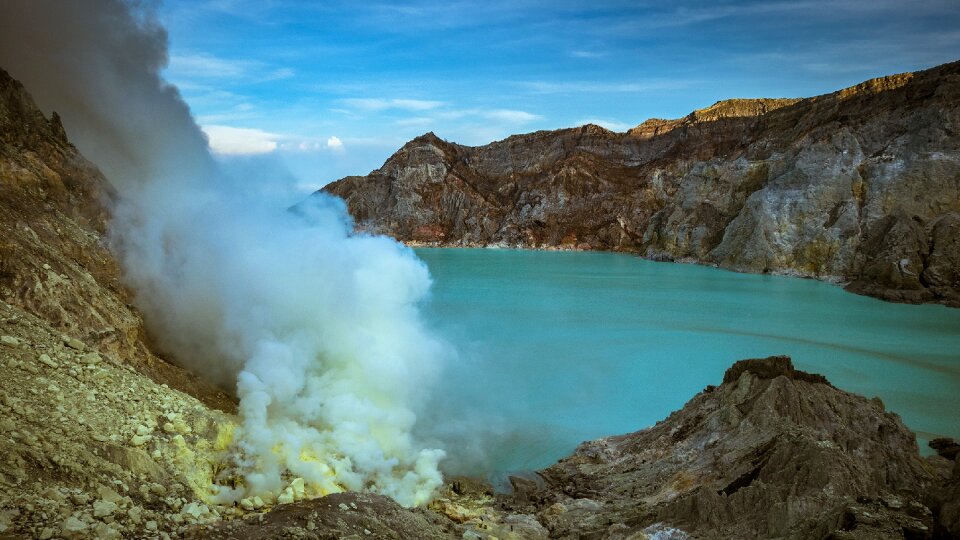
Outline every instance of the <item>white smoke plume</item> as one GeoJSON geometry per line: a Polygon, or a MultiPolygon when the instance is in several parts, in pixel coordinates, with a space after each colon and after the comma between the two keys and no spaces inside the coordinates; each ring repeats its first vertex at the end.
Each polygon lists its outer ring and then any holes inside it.
{"type": "Polygon", "coordinates": [[[408,506],[425,502],[441,480],[437,465],[444,452],[420,447],[412,435],[417,411],[450,348],[423,326],[416,306],[431,286],[427,268],[406,248],[387,238],[354,235],[342,201],[316,197],[293,212],[265,204],[252,177],[237,178],[217,169],[205,139],[176,90],[158,74],[167,61],[166,33],[153,16],[151,5],[120,0],[6,0],[0,3],[0,65],[25,84],[42,108],[59,112],[72,141],[105,172],[120,194],[112,225],[113,243],[154,338],[181,363],[237,390],[241,423],[234,438],[239,486],[220,490],[221,501],[257,494],[272,500],[294,477],[302,478],[307,496],[363,488],[383,493],[408,506]]]}

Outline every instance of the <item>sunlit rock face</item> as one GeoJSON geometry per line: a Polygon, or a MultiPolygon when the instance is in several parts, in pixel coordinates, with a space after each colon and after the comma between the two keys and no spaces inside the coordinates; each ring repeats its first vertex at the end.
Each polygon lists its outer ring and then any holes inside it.
{"type": "Polygon", "coordinates": [[[960,213],[960,62],[928,70],[876,79],[830,94],[804,99],[729,100],[675,120],[649,120],[626,133],[615,133],[594,125],[515,136],[477,148],[445,142],[432,133],[413,139],[370,175],[346,177],[323,189],[344,198],[361,227],[409,242],[446,245],[505,245],[544,248],[620,250],[660,259],[695,261],[743,271],[785,273],[847,283],[853,291],[898,301],[960,303],[960,281],[955,264],[960,256],[955,233],[960,213]]]}

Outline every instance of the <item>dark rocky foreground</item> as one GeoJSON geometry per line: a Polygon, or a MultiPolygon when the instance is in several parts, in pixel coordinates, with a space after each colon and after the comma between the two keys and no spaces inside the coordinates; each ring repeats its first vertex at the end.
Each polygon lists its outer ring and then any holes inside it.
{"type": "Polygon", "coordinates": [[[956,461],[956,443],[940,441],[945,457],[920,458],[914,436],[877,398],[871,400],[837,389],[821,376],[795,370],[787,356],[736,362],[727,372],[721,385],[708,387],[666,420],[639,432],[584,443],[571,456],[529,478],[512,478],[514,494],[498,497],[480,484],[461,479],[450,484],[428,510],[405,511],[381,496],[342,494],[285,506],[264,515],[202,531],[202,536],[214,538],[294,537],[309,538],[338,538],[374,536],[388,538],[654,538],[917,539],[956,538],[960,533],[960,468],[956,461]]]}
{"type": "Polygon", "coordinates": [[[921,72],[878,78],[830,94],[804,99],[739,99],[720,102],[678,120],[649,120],[625,133],[615,133],[594,125],[514,136],[477,148],[447,142],[430,133],[410,141],[378,169],[365,176],[346,177],[322,189],[345,199],[360,228],[412,243],[449,246],[506,246],[627,251],[655,259],[699,262],[742,271],[784,273],[845,283],[851,291],[896,301],[960,304],[960,61],[921,72]]]}

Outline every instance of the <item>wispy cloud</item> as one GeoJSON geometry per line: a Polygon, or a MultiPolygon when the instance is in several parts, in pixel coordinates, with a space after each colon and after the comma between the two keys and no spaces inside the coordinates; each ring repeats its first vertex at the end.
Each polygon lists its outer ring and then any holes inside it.
{"type": "Polygon", "coordinates": [[[206,78],[231,78],[243,76],[251,66],[251,62],[229,60],[205,54],[172,55],[167,69],[173,77],[206,78]]]}
{"type": "Polygon", "coordinates": [[[403,127],[412,126],[426,126],[431,124],[435,122],[435,119],[430,117],[421,117],[417,116],[419,117],[414,117],[399,119],[393,122],[395,125],[403,127]]]}
{"type": "Polygon", "coordinates": [[[591,124],[598,125],[612,131],[624,132],[634,127],[636,125],[614,120],[598,119],[585,119],[575,123],[575,125],[580,126],[591,124]]]}
{"type": "Polygon", "coordinates": [[[230,80],[248,82],[264,82],[291,78],[295,76],[295,70],[289,67],[278,67],[265,62],[259,61],[228,59],[204,53],[202,54],[183,54],[171,56],[166,74],[180,86],[189,86],[197,81],[224,80],[230,80]]]}
{"type": "Polygon", "coordinates": [[[606,53],[597,51],[581,50],[574,50],[569,53],[572,57],[576,58],[587,59],[597,59],[605,57],[606,53]]]}
{"type": "Polygon", "coordinates": [[[655,81],[633,82],[602,82],[580,81],[557,82],[553,81],[522,81],[514,83],[521,89],[534,94],[589,93],[640,93],[653,91],[672,90],[684,88],[694,83],[688,80],[657,80],[655,81]]]}
{"type": "Polygon", "coordinates": [[[223,155],[243,155],[271,153],[278,148],[279,141],[283,136],[258,129],[248,128],[240,128],[218,125],[206,125],[201,127],[208,138],[210,147],[213,152],[223,155]]]}
{"type": "Polygon", "coordinates": [[[462,121],[469,122],[485,121],[508,126],[520,126],[543,118],[542,116],[521,110],[507,109],[492,109],[471,108],[467,109],[450,109],[433,111],[432,116],[417,116],[395,120],[392,124],[403,127],[423,127],[438,124],[462,121]]]}
{"type": "Polygon", "coordinates": [[[497,110],[485,111],[481,112],[481,115],[490,119],[501,121],[513,124],[525,124],[542,118],[541,116],[520,110],[498,109],[497,110]]]}
{"type": "Polygon", "coordinates": [[[372,98],[348,98],[340,100],[341,103],[351,108],[367,112],[379,112],[392,109],[412,111],[424,111],[438,108],[446,104],[440,101],[413,99],[394,99],[372,98]]]}

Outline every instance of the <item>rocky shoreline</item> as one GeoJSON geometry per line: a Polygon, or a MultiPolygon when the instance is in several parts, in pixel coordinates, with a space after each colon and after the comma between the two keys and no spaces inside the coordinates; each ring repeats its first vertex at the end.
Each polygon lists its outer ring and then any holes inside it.
{"type": "Polygon", "coordinates": [[[429,133],[410,141],[370,175],[344,177],[321,190],[344,198],[359,230],[388,235],[407,243],[457,247],[502,245],[539,249],[585,249],[629,252],[654,260],[696,262],[744,272],[796,275],[843,284],[848,290],[892,301],[960,305],[960,74],[960,62],[925,70],[875,79],[833,93],[805,99],[724,101],[676,120],[651,119],[622,134],[595,125],[518,135],[477,148],[451,143],[429,133]]]}

